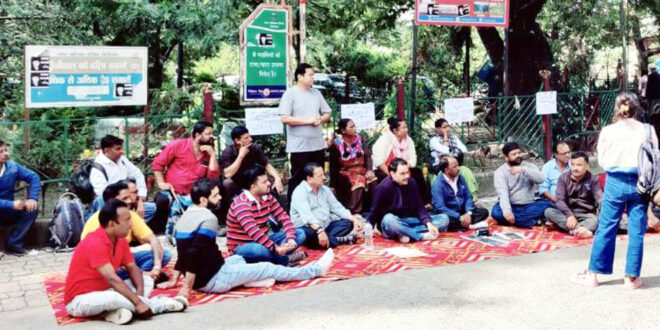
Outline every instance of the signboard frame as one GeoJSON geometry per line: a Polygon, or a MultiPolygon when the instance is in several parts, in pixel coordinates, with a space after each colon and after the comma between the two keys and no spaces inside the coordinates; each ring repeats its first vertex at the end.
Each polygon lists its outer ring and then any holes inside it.
{"type": "Polygon", "coordinates": [[[112,46],[78,46],[26,45],[24,49],[24,76],[25,108],[97,107],[116,106],[146,106],[148,102],[148,47],[112,46]],[[33,92],[39,93],[39,89],[46,91],[51,88],[51,80],[54,77],[61,79],[64,83],[58,83],[66,90],[58,92],[63,96],[76,98],[75,94],[78,90],[81,98],[90,98],[89,95],[100,95],[92,98],[104,97],[110,94],[103,90],[104,85],[108,85],[108,92],[113,92],[115,100],[63,100],[57,99],[58,91],[51,91],[49,97],[53,99],[40,101],[33,99],[33,92]],[[110,59],[114,56],[101,56],[108,52],[133,53],[139,56],[118,56],[126,59],[137,58],[141,66],[140,72],[135,72],[117,65],[116,72],[110,71],[116,69],[106,69],[105,65],[113,61],[102,62],[103,58],[110,59]],[[71,72],[53,72],[53,58],[72,58],[71,62],[76,64],[76,68],[66,68],[71,72]],[[133,75],[140,74],[142,79],[138,82],[125,82],[120,75],[133,75]],[[41,76],[36,84],[30,79],[37,76],[41,76]],[[89,58],[88,62],[80,62],[79,58],[89,58]],[[39,62],[38,68],[34,68],[34,61],[39,62]],[[107,82],[103,82],[104,75],[108,75],[107,82]],[[61,55],[66,52],[67,56],[61,55]]]}
{"type": "Polygon", "coordinates": [[[483,22],[483,19],[477,19],[477,17],[465,15],[472,18],[477,21],[461,21],[457,18],[461,16],[459,13],[459,7],[464,7],[465,5],[469,5],[469,14],[475,13],[475,4],[474,0],[415,0],[415,21],[417,25],[430,25],[480,27],[501,27],[508,28],[510,17],[510,0],[494,1],[476,1],[477,2],[487,2],[490,9],[490,4],[501,2],[503,3],[504,17],[504,22],[483,22]],[[437,20],[431,20],[430,15],[426,14],[427,19],[421,19],[420,17],[422,8],[420,8],[420,4],[429,4],[433,1],[433,5],[444,6],[456,6],[457,10],[456,15],[449,14],[443,15],[439,14],[437,20]],[[452,16],[456,17],[454,21],[449,20],[452,16]]]}
{"type": "Polygon", "coordinates": [[[292,7],[288,5],[269,4],[265,3],[258,6],[255,10],[241,25],[239,29],[239,97],[240,105],[245,106],[269,106],[278,105],[280,98],[247,99],[247,86],[246,82],[247,76],[247,53],[246,30],[261,13],[263,11],[267,9],[281,10],[286,11],[287,23],[287,30],[286,63],[285,67],[286,77],[286,89],[290,88],[292,85],[293,68],[292,53],[293,38],[292,11],[292,7]]]}

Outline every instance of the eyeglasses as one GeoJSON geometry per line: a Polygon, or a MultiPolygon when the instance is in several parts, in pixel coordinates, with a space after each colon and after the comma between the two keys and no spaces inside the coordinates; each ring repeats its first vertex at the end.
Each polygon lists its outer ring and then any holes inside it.
{"type": "Polygon", "coordinates": [[[556,154],[558,155],[570,155],[571,153],[571,151],[566,151],[568,152],[558,153],[556,154]]]}

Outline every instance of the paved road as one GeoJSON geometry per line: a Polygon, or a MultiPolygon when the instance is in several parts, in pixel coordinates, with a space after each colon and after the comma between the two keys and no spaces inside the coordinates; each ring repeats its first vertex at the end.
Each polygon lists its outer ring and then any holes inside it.
{"type": "MultiPolygon", "coordinates": [[[[159,315],[148,321],[133,321],[143,329],[182,329],[192,326],[196,329],[298,329],[319,328],[323,329],[476,328],[521,328],[525,329],[584,328],[625,328],[648,329],[655,328],[660,320],[658,313],[658,298],[660,294],[660,235],[647,236],[643,273],[645,284],[643,289],[631,291],[622,288],[622,281],[626,241],[619,242],[615,264],[615,274],[601,279],[603,283],[600,287],[593,289],[574,286],[567,281],[568,275],[586,267],[590,250],[588,246],[473,263],[409,271],[337,282],[301,289],[195,307],[182,314],[159,315]]],[[[36,306],[11,312],[0,313],[0,328],[43,329],[57,328],[50,306],[36,306]]],[[[66,327],[62,329],[97,328],[117,328],[100,320],[66,327]]],[[[0,263],[4,271],[5,262],[4,258],[0,263]]]]}

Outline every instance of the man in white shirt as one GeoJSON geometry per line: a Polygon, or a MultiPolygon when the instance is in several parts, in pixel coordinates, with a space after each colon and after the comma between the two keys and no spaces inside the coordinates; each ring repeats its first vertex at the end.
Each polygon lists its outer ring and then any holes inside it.
{"type": "Polygon", "coordinates": [[[145,177],[138,167],[131,163],[124,155],[123,144],[123,140],[112,135],[107,135],[101,139],[100,147],[102,152],[97,155],[95,161],[98,165],[93,167],[90,173],[90,183],[93,187],[96,198],[93,203],[92,208],[92,213],[97,210],[103,207],[103,202],[102,195],[105,188],[109,185],[123,180],[130,179],[135,180],[138,190],[138,198],[136,211],[147,223],[154,217],[156,208],[155,204],[146,202],[147,196],[147,189],[145,177]]]}

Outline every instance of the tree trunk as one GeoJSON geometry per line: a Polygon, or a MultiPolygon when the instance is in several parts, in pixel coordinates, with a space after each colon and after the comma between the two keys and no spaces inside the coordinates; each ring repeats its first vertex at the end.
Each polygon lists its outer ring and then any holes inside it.
{"type": "Polygon", "coordinates": [[[509,81],[507,95],[523,95],[532,94],[538,91],[543,83],[539,73],[542,69],[552,71],[551,86],[553,90],[561,90],[560,76],[554,65],[554,60],[550,46],[536,19],[546,0],[511,0],[510,7],[510,19],[508,43],[508,59],[504,58],[504,47],[502,39],[494,28],[482,28],[478,30],[481,39],[500,77],[504,68],[503,61],[508,61],[508,71],[506,76],[509,81]]]}

